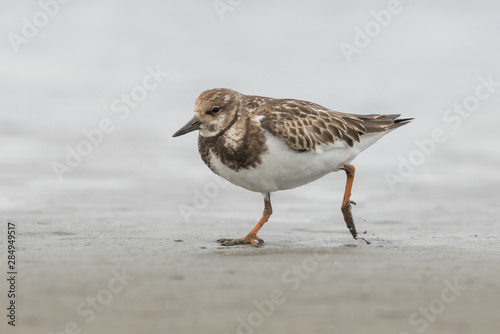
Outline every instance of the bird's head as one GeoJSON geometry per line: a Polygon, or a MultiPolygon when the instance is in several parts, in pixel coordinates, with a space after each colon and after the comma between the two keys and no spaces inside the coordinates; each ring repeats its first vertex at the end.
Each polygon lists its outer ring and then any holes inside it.
{"type": "Polygon", "coordinates": [[[239,108],[239,104],[241,100],[241,94],[235,91],[228,89],[211,89],[200,94],[195,103],[194,113],[194,117],[185,125],[172,136],[175,137],[188,133],[195,130],[200,130],[200,135],[204,137],[211,137],[216,135],[230,127],[237,114],[239,108]]]}

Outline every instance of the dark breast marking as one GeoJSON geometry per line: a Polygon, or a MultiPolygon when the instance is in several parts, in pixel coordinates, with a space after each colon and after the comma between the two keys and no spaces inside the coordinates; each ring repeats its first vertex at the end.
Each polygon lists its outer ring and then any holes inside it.
{"type": "Polygon", "coordinates": [[[257,167],[262,161],[261,157],[263,153],[267,152],[266,140],[264,130],[251,124],[249,119],[246,120],[246,132],[240,145],[235,149],[225,144],[226,139],[224,135],[225,131],[218,135],[211,137],[205,137],[199,136],[198,146],[201,157],[204,162],[213,172],[217,174],[210,162],[210,154],[211,152],[217,156],[225,166],[235,171],[257,167]]]}

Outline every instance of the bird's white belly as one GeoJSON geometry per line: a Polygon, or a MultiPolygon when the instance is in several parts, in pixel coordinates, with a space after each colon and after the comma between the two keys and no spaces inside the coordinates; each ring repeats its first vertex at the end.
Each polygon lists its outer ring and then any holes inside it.
{"type": "Polygon", "coordinates": [[[219,175],[234,184],[252,191],[264,193],[295,188],[318,179],[329,173],[339,170],[343,164],[349,163],[363,150],[375,142],[386,133],[362,136],[361,142],[349,147],[339,141],[333,145],[322,147],[322,151],[314,152],[315,151],[299,152],[292,149],[283,141],[266,133],[268,149],[261,158],[263,162],[256,167],[237,171],[229,168],[221,162],[215,154],[211,153],[211,166],[219,175]]]}

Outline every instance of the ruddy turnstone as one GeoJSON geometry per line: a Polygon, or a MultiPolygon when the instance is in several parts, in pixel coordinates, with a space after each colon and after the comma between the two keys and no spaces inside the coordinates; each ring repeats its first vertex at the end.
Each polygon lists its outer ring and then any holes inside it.
{"type": "Polygon", "coordinates": [[[354,239],[366,240],[358,236],[351,211],[351,204],[356,204],[350,198],[355,169],[350,163],[357,155],[389,132],[411,121],[413,119],[399,119],[399,115],[381,115],[377,114],[361,115],[336,112],[314,103],[292,99],[277,99],[266,97],[245,95],[230,89],[211,89],[202,93],[195,102],[194,117],[172,136],[176,137],[199,129],[198,146],[202,160],[212,171],[232,183],[251,191],[263,193],[264,199],[264,210],[262,218],[246,237],[235,239],[219,239],[218,242],[225,246],[244,244],[260,245],[264,241],[257,236],[258,231],[268,220],[272,213],[270,194],[276,191],[290,189],[309,183],[322,177],[329,173],[344,170],[348,176],[341,208],[345,222],[354,239]]]}

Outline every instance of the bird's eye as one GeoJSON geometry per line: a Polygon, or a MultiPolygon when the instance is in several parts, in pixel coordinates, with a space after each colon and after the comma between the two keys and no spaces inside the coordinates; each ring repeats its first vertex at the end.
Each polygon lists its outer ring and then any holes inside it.
{"type": "Polygon", "coordinates": [[[213,106],[210,111],[207,112],[207,114],[213,115],[218,113],[222,108],[218,106],[213,106]]]}

